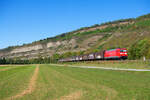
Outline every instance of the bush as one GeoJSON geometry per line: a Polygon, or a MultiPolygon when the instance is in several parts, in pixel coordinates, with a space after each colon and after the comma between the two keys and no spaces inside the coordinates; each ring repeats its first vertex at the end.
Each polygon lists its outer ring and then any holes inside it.
{"type": "Polygon", "coordinates": [[[129,59],[140,59],[145,56],[147,59],[150,59],[150,40],[148,39],[145,39],[141,40],[136,43],[135,43],[132,45],[131,46],[129,49],[129,59]]]}

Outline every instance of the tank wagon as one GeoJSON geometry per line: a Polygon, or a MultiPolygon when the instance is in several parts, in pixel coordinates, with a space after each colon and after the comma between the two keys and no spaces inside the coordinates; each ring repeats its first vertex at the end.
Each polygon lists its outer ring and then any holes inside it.
{"type": "Polygon", "coordinates": [[[127,59],[128,55],[127,53],[127,49],[125,48],[118,48],[114,49],[106,50],[94,53],[87,54],[78,56],[70,57],[58,60],[60,61],[58,62],[66,62],[81,61],[85,61],[100,60],[119,60],[123,59],[123,60],[127,59]]]}

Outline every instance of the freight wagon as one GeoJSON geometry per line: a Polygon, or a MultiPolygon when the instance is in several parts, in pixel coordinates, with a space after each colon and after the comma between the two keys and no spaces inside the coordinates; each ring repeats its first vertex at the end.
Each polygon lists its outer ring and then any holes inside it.
{"type": "Polygon", "coordinates": [[[94,53],[87,54],[78,56],[71,57],[58,60],[61,62],[65,62],[80,61],[85,61],[100,60],[117,60],[124,59],[122,60],[127,59],[128,55],[127,53],[127,49],[125,48],[118,48],[114,49],[106,50],[94,53]]]}

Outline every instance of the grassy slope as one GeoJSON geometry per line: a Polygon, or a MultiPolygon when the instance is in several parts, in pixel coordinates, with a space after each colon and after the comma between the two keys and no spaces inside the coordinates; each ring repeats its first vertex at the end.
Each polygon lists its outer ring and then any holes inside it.
{"type": "MultiPolygon", "coordinates": [[[[74,38],[76,39],[78,47],[70,49],[70,51],[76,49],[79,51],[80,51],[80,47],[87,48],[89,45],[89,49],[87,49],[85,53],[89,53],[98,51],[106,49],[114,48],[118,48],[118,47],[122,48],[126,48],[129,49],[131,45],[140,40],[145,39],[145,38],[150,39],[150,15],[147,15],[147,17],[139,17],[134,20],[134,24],[120,25],[115,26],[115,27],[110,24],[107,24],[110,26],[104,29],[98,30],[96,30],[92,31],[73,34],[74,33],[64,35],[63,37],[59,37],[60,39],[58,40],[64,39],[68,40],[74,38]],[[94,36],[102,36],[102,38],[98,38],[100,39],[94,43],[91,44],[94,44],[90,46],[90,40],[88,45],[86,45],[84,43],[85,41],[94,36]]],[[[58,49],[61,51],[68,50],[63,48],[58,49]]]]}
{"type": "MultiPolygon", "coordinates": [[[[129,48],[131,45],[139,40],[146,38],[150,39],[150,15],[146,15],[144,16],[139,17],[134,20],[133,19],[134,23],[135,24],[119,25],[119,23],[116,27],[112,26],[112,23],[109,23],[107,28],[104,29],[91,31],[73,34],[74,33],[69,33],[63,36],[64,37],[59,37],[59,40],[63,40],[64,39],[68,40],[74,38],[77,40],[79,47],[83,47],[85,48],[88,46],[81,43],[85,41],[85,40],[93,36],[99,35],[103,37],[104,38],[101,38],[93,45],[86,51],[87,53],[92,52],[96,50],[107,49],[119,47],[124,47],[129,48]]],[[[80,50],[80,48],[75,48],[78,49],[80,50]]],[[[64,50],[64,48],[61,49],[64,50]]],[[[56,39],[57,41],[57,38],[56,39]]]]}
{"type": "Polygon", "coordinates": [[[119,30],[117,31],[115,32],[120,34],[113,35],[115,36],[105,44],[105,48],[118,47],[116,46],[121,47],[127,47],[127,48],[131,46],[131,45],[139,40],[146,38],[150,38],[150,20],[145,20],[147,21],[143,20],[145,21],[141,20],[143,21],[138,21],[134,24],[129,27],[130,28],[120,30],[121,31],[119,32],[119,30]]]}
{"type": "Polygon", "coordinates": [[[36,89],[30,94],[24,96],[24,97],[17,99],[20,100],[29,100],[27,99],[34,100],[59,100],[66,97],[67,96],[74,97],[78,97],[79,100],[107,100],[105,99],[112,100],[135,100],[133,99],[140,100],[149,100],[150,98],[150,84],[149,86],[150,80],[150,72],[138,72],[118,71],[101,70],[93,69],[86,69],[74,68],[62,67],[58,67],[51,65],[41,65],[40,68],[37,83],[36,89]]]}

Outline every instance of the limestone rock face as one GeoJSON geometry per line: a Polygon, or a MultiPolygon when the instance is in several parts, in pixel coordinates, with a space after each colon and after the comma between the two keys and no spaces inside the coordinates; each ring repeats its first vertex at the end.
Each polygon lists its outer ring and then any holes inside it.
{"type": "Polygon", "coordinates": [[[47,44],[47,48],[54,47],[61,45],[61,42],[59,41],[55,42],[48,42],[47,44]]]}
{"type": "Polygon", "coordinates": [[[36,50],[43,49],[42,45],[32,45],[34,46],[24,47],[17,48],[11,51],[10,53],[18,53],[31,51],[36,50]]]}

